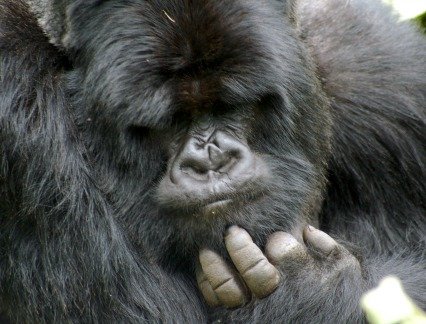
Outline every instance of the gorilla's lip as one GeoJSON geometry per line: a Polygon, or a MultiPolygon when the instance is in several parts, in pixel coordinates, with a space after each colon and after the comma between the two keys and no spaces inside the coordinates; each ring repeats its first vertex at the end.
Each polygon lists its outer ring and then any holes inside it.
{"type": "Polygon", "coordinates": [[[206,215],[214,215],[218,212],[225,212],[231,211],[231,207],[232,208],[240,209],[240,204],[246,205],[254,202],[265,195],[266,192],[259,187],[257,187],[255,191],[251,186],[251,190],[237,190],[230,193],[219,195],[210,199],[205,201],[199,205],[199,209],[206,215]]]}
{"type": "Polygon", "coordinates": [[[204,213],[212,214],[214,215],[216,211],[223,209],[224,209],[233,202],[233,199],[229,198],[225,198],[227,199],[222,199],[212,202],[207,203],[203,208],[204,213]]]}
{"type": "Polygon", "coordinates": [[[232,197],[219,197],[214,200],[210,200],[201,205],[199,210],[201,210],[204,215],[215,215],[213,216],[219,215],[223,212],[232,212],[232,208],[238,209],[240,204],[246,205],[252,203],[263,196],[262,191],[252,192],[249,194],[242,194],[238,196],[234,194],[232,197]]]}

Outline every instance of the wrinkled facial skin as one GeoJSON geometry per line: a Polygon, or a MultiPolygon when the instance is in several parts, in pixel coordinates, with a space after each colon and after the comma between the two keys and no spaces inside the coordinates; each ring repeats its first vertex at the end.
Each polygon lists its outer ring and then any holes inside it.
{"type": "Polygon", "coordinates": [[[171,209],[181,208],[183,213],[188,210],[194,214],[213,215],[220,209],[227,209],[226,206],[234,202],[245,201],[249,198],[255,198],[262,194],[262,190],[267,189],[265,185],[269,180],[269,169],[261,155],[252,151],[245,136],[243,126],[237,127],[231,127],[237,123],[219,125],[212,124],[207,121],[198,125],[186,135],[184,140],[170,157],[166,174],[160,182],[158,190],[158,197],[160,204],[171,209]]]}
{"type": "Polygon", "coordinates": [[[64,37],[64,44],[76,59],[67,80],[80,130],[91,150],[88,157],[97,172],[97,181],[105,191],[132,240],[166,263],[169,255],[195,256],[201,246],[221,250],[223,233],[227,226],[236,224],[246,229],[261,246],[267,234],[277,230],[287,230],[314,220],[320,204],[329,145],[329,118],[328,103],[313,73],[305,50],[298,45],[289,22],[269,2],[245,1],[129,1],[90,1],[73,5],[69,9],[69,31],[64,37]],[[229,7],[225,16],[216,8],[218,4],[229,7]],[[85,10],[96,5],[96,10],[85,10]]]}

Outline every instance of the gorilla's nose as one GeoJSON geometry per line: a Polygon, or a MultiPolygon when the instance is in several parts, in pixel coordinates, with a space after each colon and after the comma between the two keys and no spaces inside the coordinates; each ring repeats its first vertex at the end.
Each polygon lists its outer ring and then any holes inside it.
{"type": "Polygon", "coordinates": [[[229,137],[224,134],[217,134],[207,141],[197,138],[191,137],[184,146],[175,162],[178,169],[174,175],[178,183],[182,178],[192,179],[196,181],[213,181],[214,178],[219,178],[230,173],[234,167],[241,163],[244,155],[241,145],[238,141],[229,137]]]}
{"type": "Polygon", "coordinates": [[[160,183],[157,193],[158,201],[165,206],[181,206],[187,208],[194,206],[207,205],[226,200],[238,200],[249,190],[252,195],[259,191],[253,184],[266,183],[269,176],[269,170],[262,158],[252,151],[244,138],[221,130],[217,130],[214,132],[206,131],[207,135],[198,133],[188,138],[170,162],[167,173],[160,183]]]}

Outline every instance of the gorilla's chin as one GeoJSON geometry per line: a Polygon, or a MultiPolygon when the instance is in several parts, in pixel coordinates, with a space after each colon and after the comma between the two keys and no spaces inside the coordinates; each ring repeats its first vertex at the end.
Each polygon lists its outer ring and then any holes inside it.
{"type": "MultiPolygon", "coordinates": [[[[151,249],[169,251],[175,256],[179,256],[188,265],[194,266],[200,249],[209,248],[214,250],[221,254],[225,252],[224,237],[227,228],[234,225],[240,226],[249,232],[256,244],[263,247],[269,235],[277,230],[287,230],[291,232],[307,222],[303,217],[292,217],[303,212],[294,213],[294,204],[287,203],[290,198],[283,192],[276,191],[272,192],[263,191],[252,195],[242,195],[216,201],[196,208],[178,209],[160,209],[158,218],[150,219],[148,227],[154,228],[160,223],[168,224],[168,228],[173,228],[165,235],[148,239],[147,244],[151,245],[155,242],[151,249]]],[[[169,265],[170,258],[167,253],[163,259],[169,265]]]]}

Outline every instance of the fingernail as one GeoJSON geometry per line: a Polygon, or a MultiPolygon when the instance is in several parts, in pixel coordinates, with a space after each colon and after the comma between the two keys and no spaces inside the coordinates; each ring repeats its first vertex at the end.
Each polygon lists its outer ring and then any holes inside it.
{"type": "Polygon", "coordinates": [[[308,224],[307,229],[311,232],[316,230],[313,226],[309,225],[308,224]]]}
{"type": "Polygon", "coordinates": [[[240,229],[237,225],[233,225],[229,227],[228,227],[226,231],[226,235],[228,235],[232,233],[234,233],[240,230],[240,229]]]}

